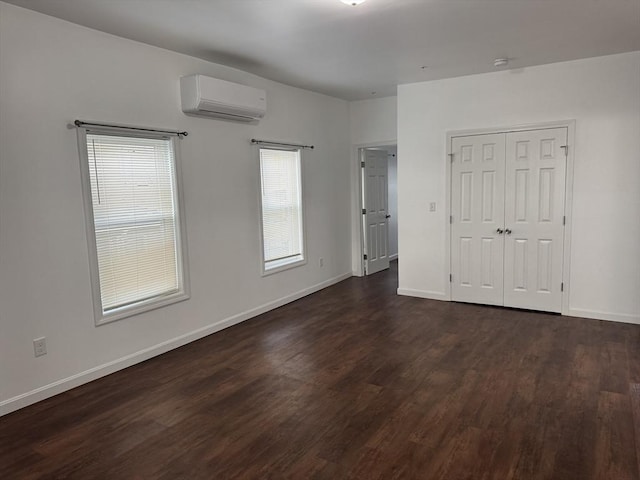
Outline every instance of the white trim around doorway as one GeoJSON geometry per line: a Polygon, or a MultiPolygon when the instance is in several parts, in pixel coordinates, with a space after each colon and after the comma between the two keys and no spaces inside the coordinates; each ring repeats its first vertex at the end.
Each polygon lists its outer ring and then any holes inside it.
{"type": "Polygon", "coordinates": [[[360,150],[366,148],[370,148],[392,146],[397,146],[397,139],[391,139],[352,145],[351,152],[351,163],[352,193],[352,239],[352,275],[360,277],[364,276],[364,234],[362,224],[362,182],[360,168],[360,150]]]}

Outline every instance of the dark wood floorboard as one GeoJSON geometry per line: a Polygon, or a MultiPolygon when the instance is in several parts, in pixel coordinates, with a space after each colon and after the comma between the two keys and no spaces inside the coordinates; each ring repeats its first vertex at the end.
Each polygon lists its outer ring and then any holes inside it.
{"type": "Polygon", "coordinates": [[[479,479],[639,480],[640,462],[640,326],[489,307],[442,302],[397,296],[397,266],[367,278],[354,278],[176,350],[0,418],[0,479],[68,478],[73,479],[403,479],[479,479]]]}

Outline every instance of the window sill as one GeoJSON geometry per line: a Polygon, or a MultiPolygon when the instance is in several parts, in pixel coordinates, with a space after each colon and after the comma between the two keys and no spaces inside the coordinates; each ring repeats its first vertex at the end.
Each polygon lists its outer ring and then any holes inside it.
{"type": "Polygon", "coordinates": [[[281,265],[272,267],[267,269],[263,266],[262,275],[263,277],[267,276],[287,270],[295,268],[306,264],[308,262],[304,257],[303,259],[294,261],[281,265]]]}
{"type": "Polygon", "coordinates": [[[149,311],[186,300],[190,298],[189,292],[179,291],[171,294],[155,297],[150,299],[117,308],[108,313],[103,313],[100,306],[100,311],[96,311],[96,317],[95,325],[100,326],[149,311]]]}

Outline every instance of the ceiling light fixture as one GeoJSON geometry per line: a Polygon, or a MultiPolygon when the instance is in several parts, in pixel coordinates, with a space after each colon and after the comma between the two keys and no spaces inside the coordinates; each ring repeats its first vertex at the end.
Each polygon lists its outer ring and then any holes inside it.
{"type": "Polygon", "coordinates": [[[347,5],[356,6],[364,2],[366,0],[339,0],[343,3],[347,5]]]}

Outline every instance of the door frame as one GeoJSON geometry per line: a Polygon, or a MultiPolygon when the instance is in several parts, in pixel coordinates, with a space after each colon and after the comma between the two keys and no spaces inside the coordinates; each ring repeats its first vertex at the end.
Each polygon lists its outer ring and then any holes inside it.
{"type": "Polygon", "coordinates": [[[364,276],[365,267],[364,262],[364,235],[362,217],[363,201],[363,188],[360,161],[361,163],[361,150],[368,148],[381,148],[393,146],[397,146],[397,139],[385,140],[352,145],[351,152],[351,171],[352,185],[356,186],[352,190],[352,275],[360,277],[364,276]]]}
{"type": "Polygon", "coordinates": [[[564,287],[562,297],[561,315],[569,315],[570,279],[571,247],[572,218],[573,184],[574,180],[575,144],[575,137],[576,119],[528,124],[522,124],[514,126],[482,128],[450,131],[446,132],[446,150],[445,163],[446,167],[445,194],[445,210],[448,214],[445,243],[445,261],[449,268],[445,270],[444,284],[446,300],[452,301],[452,291],[450,279],[451,271],[451,231],[452,227],[449,219],[452,214],[451,210],[452,202],[451,196],[452,192],[451,149],[451,142],[453,137],[505,133],[556,128],[567,128],[567,141],[568,149],[566,169],[565,192],[565,214],[566,219],[564,232],[563,251],[562,280],[564,287]]]}

